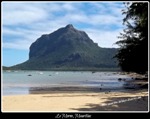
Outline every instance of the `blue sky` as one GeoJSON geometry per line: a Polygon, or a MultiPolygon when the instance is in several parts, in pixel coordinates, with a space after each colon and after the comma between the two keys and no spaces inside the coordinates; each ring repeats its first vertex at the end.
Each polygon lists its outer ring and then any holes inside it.
{"type": "Polygon", "coordinates": [[[21,63],[28,60],[29,48],[32,43],[43,34],[48,34],[56,30],[61,27],[65,27],[67,24],[71,24],[77,29],[85,31],[92,40],[97,43],[101,47],[119,47],[113,44],[120,39],[116,38],[123,30],[122,20],[124,17],[121,12],[124,7],[123,2],[1,2],[2,10],[1,9],[2,16],[2,52],[3,50],[2,57],[3,55],[2,62],[2,66],[10,66],[21,63]]]}

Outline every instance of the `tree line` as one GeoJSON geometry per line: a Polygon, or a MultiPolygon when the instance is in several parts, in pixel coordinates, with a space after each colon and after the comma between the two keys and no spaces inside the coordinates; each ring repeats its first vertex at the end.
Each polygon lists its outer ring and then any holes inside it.
{"type": "Polygon", "coordinates": [[[125,7],[126,8],[122,10],[122,14],[126,15],[125,16],[124,20],[123,18],[123,23],[126,27],[123,31],[118,38],[121,39],[120,41],[116,42],[120,47],[118,52],[116,56],[115,56],[118,60],[121,67],[123,71],[132,72],[142,73],[146,73],[148,70],[148,2],[132,2],[134,3],[126,2],[128,3],[124,3],[125,7]]]}

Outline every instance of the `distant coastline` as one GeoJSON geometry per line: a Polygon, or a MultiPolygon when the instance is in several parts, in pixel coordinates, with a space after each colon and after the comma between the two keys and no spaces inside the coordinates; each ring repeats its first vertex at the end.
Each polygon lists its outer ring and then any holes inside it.
{"type": "Polygon", "coordinates": [[[2,70],[34,70],[49,71],[120,71],[122,70],[118,67],[119,68],[94,68],[96,67],[90,68],[92,67],[84,68],[86,67],[82,68],[83,67],[79,68],[81,67],[71,68],[42,68],[30,69],[26,69],[14,68],[10,67],[2,66],[2,70]]]}

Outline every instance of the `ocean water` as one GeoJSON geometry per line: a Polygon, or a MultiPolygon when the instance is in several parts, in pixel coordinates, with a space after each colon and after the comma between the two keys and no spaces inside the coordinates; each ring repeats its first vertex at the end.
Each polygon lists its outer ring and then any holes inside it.
{"type": "Polygon", "coordinates": [[[65,72],[61,71],[62,72],[50,71],[3,71],[2,76],[1,84],[2,90],[1,90],[3,95],[12,95],[29,94],[31,89],[37,89],[42,88],[42,89],[46,88],[59,87],[88,87],[92,88],[115,89],[123,89],[123,86],[124,82],[122,81],[118,81],[118,78],[129,80],[131,79],[130,77],[126,75],[122,75],[117,72],[94,72],[96,73],[84,71],[65,72]]]}

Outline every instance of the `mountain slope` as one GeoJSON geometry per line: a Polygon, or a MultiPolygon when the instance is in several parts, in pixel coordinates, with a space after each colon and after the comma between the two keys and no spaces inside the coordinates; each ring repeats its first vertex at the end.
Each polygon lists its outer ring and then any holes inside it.
{"type": "Polygon", "coordinates": [[[116,54],[117,50],[118,49],[112,48],[100,48],[97,44],[92,41],[84,31],[80,31],[76,29],[71,25],[70,24],[66,26],[66,27],[58,29],[58,30],[50,34],[43,35],[39,38],[30,46],[29,59],[29,60],[21,64],[14,66],[14,68],[25,69],[52,69],[56,68],[60,69],[81,68],[110,68],[117,67],[116,60],[111,58],[116,54]]]}

